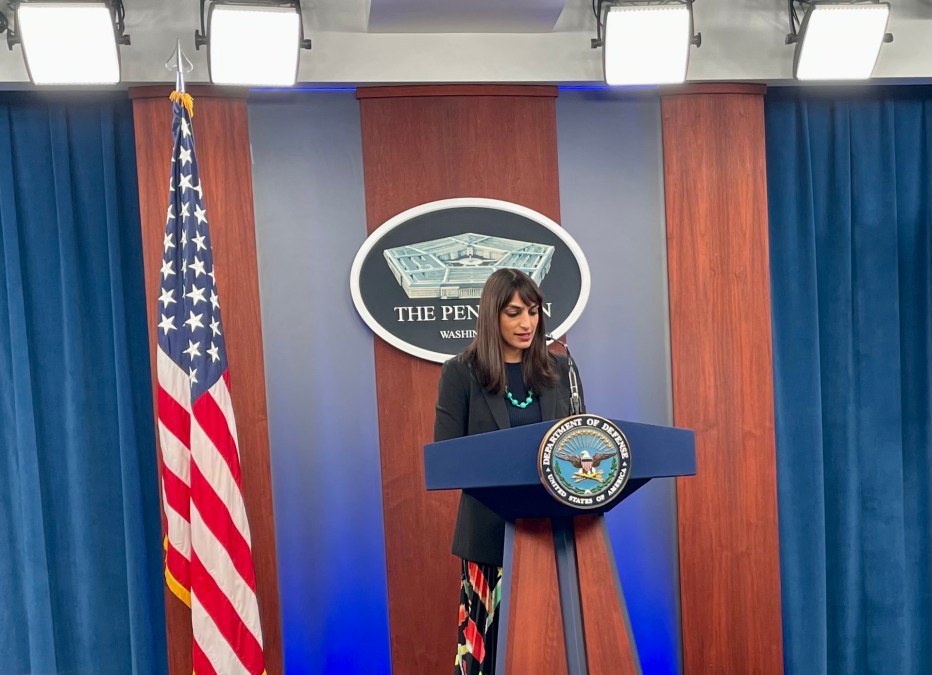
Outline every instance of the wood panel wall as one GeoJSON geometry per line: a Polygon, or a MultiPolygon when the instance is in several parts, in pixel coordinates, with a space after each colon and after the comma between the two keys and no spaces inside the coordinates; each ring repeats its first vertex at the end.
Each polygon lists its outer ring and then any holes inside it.
{"type": "Polygon", "coordinates": [[[630,629],[627,609],[617,594],[605,591],[613,585],[609,581],[617,578],[618,572],[613,566],[614,556],[603,516],[581,515],[574,519],[581,608],[587,653],[587,661],[590,675],[609,672],[613,675],[639,675],[641,671],[635,643],[630,629]]]}
{"type": "Polygon", "coordinates": [[[499,630],[499,650],[503,641],[508,640],[505,654],[505,673],[546,673],[550,675],[565,675],[569,672],[560,594],[557,581],[558,573],[551,519],[546,518],[516,519],[509,603],[509,613],[506,636],[500,617],[499,630]]]}
{"type": "Polygon", "coordinates": [[[698,86],[662,96],[662,113],[674,409],[675,425],[696,430],[698,476],[677,480],[684,672],[688,675],[719,673],[783,674],[769,281],[767,197],[762,86],[698,86]]]}
{"type": "MultiPolygon", "coordinates": [[[[405,209],[433,200],[470,196],[507,200],[532,208],[560,222],[554,87],[450,86],[378,87],[359,90],[368,232],[405,209]]],[[[393,673],[447,674],[451,671],[455,648],[460,562],[449,553],[458,495],[425,492],[422,445],[431,441],[439,366],[403,353],[376,337],[374,345],[379,416],[390,625],[393,673]]]]}
{"type": "MultiPolygon", "coordinates": [[[[283,672],[280,618],[271,485],[264,368],[256,254],[250,148],[246,102],[242,92],[231,94],[217,89],[192,87],[196,149],[213,246],[216,281],[222,304],[232,392],[241,458],[244,498],[250,523],[261,621],[263,632],[267,672],[272,675],[283,672]]],[[[171,131],[172,109],[168,99],[169,87],[130,89],[133,98],[140,205],[153,371],[153,391],[157,388],[155,365],[158,281],[168,199],[168,182],[172,141],[171,131]]],[[[190,610],[166,589],[166,612],[170,672],[174,675],[188,675],[192,672],[190,610]]]]}

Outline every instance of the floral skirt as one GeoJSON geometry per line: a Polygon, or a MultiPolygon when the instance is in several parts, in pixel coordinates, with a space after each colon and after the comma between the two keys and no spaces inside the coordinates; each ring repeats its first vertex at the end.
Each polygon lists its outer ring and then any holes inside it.
{"type": "Polygon", "coordinates": [[[493,675],[496,656],[498,625],[498,611],[500,600],[502,571],[501,567],[462,560],[462,578],[460,598],[457,654],[455,662],[454,675],[493,675]]]}

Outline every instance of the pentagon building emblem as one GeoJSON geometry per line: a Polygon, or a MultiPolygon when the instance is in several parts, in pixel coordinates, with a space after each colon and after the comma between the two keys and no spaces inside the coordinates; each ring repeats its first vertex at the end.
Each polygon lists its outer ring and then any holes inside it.
{"type": "Polygon", "coordinates": [[[514,268],[524,272],[540,285],[550,268],[555,246],[472,233],[458,235],[386,249],[384,255],[394,277],[409,298],[478,298],[485,282],[494,271],[504,268],[514,268]]]}
{"type": "Polygon", "coordinates": [[[597,415],[581,414],[559,420],[548,432],[541,443],[538,458],[538,472],[542,483],[548,493],[558,501],[573,508],[586,510],[606,507],[622,494],[630,473],[631,459],[630,447],[624,434],[612,421],[597,415]]]}
{"type": "Polygon", "coordinates": [[[585,255],[567,230],[543,214],[518,204],[486,198],[465,197],[424,203],[399,213],[372,231],[357,251],[350,272],[350,293],[359,315],[374,333],[393,347],[423,359],[441,363],[464,350],[475,336],[479,296],[486,280],[496,269],[515,268],[524,271],[538,283],[544,296],[543,311],[548,331],[558,338],[568,331],[584,310],[590,291],[590,275],[585,255]]]}

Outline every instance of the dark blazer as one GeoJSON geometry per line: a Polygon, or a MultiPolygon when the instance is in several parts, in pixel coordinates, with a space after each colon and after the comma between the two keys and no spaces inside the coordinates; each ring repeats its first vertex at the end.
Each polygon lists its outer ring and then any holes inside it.
{"type": "MultiPolygon", "coordinates": [[[[444,363],[439,383],[433,440],[438,441],[510,428],[507,404],[503,396],[491,393],[482,388],[472,370],[460,355],[444,363]]],[[[459,557],[476,562],[501,566],[503,558],[505,521],[470,495],[465,493],[461,497],[453,541],[452,552],[459,557]]],[[[567,358],[554,354],[557,378],[553,386],[539,393],[543,421],[559,419],[569,414],[570,396],[567,358]]]]}

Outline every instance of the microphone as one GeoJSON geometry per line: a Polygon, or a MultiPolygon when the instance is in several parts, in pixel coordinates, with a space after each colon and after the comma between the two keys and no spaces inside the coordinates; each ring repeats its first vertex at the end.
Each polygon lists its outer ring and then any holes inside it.
{"type": "Polygon", "coordinates": [[[551,334],[545,334],[546,339],[559,344],[563,347],[566,352],[569,372],[570,400],[570,415],[575,415],[585,413],[585,408],[584,401],[580,395],[579,384],[579,377],[577,368],[565,339],[557,339],[551,334]]]}

